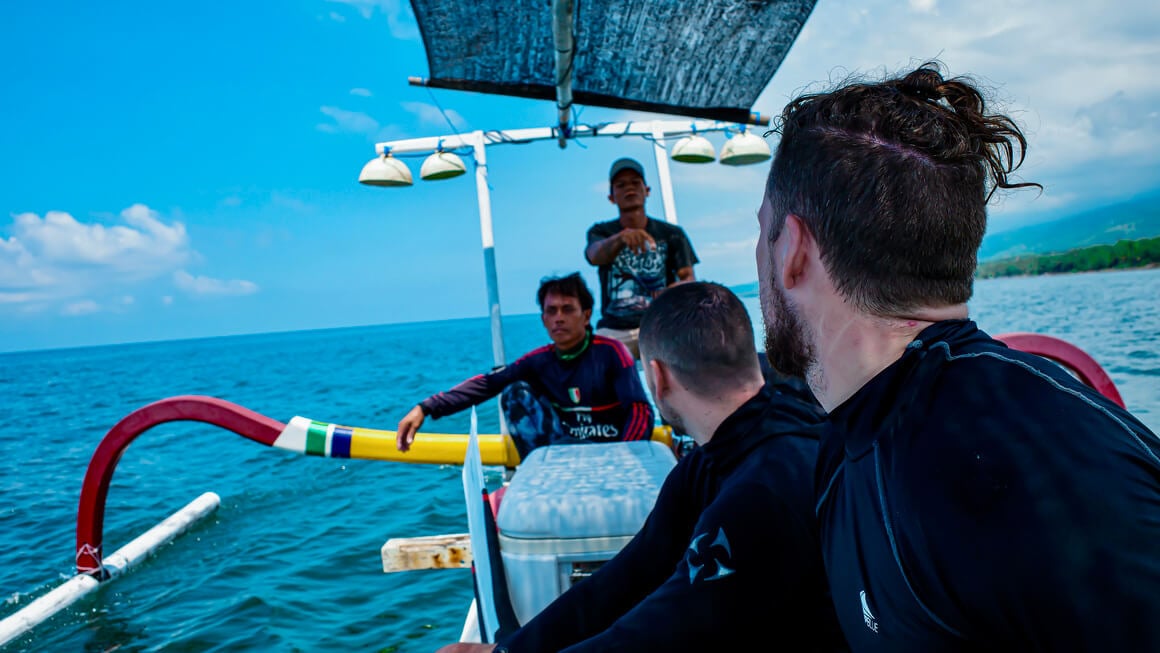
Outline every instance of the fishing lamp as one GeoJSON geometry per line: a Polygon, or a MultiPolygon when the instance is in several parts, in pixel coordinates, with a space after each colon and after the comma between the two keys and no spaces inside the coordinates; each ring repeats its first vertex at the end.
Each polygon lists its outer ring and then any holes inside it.
{"type": "Polygon", "coordinates": [[[413,185],[412,173],[406,164],[390,155],[389,150],[385,150],[383,155],[368,162],[363,168],[359,176],[359,182],[365,185],[387,187],[409,186],[413,185]]]}
{"type": "Polygon", "coordinates": [[[420,175],[422,179],[430,181],[453,178],[465,174],[466,167],[462,159],[454,153],[443,151],[441,140],[436,151],[425,160],[421,167],[420,175]]]}
{"type": "Polygon", "coordinates": [[[742,132],[729,138],[722,149],[720,163],[734,166],[752,164],[762,162],[771,158],[771,149],[764,139],[746,131],[742,132]]]}
{"type": "Polygon", "coordinates": [[[686,163],[707,163],[716,160],[716,152],[711,142],[704,137],[694,133],[677,141],[673,148],[671,159],[686,163]]]}

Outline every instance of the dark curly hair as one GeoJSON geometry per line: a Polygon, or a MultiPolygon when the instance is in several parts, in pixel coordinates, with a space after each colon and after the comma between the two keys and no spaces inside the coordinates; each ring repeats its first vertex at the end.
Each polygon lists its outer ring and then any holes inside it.
{"type": "Polygon", "coordinates": [[[546,277],[541,280],[537,295],[537,303],[543,311],[545,299],[549,293],[567,297],[573,297],[577,299],[582,310],[591,310],[594,305],[594,298],[583,279],[577,271],[568,275],[559,277],[546,277]]]}
{"type": "Polygon", "coordinates": [[[861,310],[888,317],[921,306],[960,304],[970,299],[978,251],[986,226],[986,206],[995,191],[1041,185],[1015,182],[1010,176],[1024,161],[1027,139],[1009,116],[987,113],[984,96],[968,78],[945,79],[938,63],[929,63],[901,76],[874,83],[852,82],[829,92],[804,95],[787,104],[775,129],[782,134],[767,182],[766,194],[774,213],[769,238],[776,239],[788,214],[798,215],[817,242],[824,263],[839,292],[861,310]]]}

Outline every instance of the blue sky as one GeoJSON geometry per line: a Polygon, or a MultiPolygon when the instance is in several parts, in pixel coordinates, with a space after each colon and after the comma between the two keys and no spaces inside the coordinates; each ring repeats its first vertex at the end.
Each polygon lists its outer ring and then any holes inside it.
{"type": "MultiPolygon", "coordinates": [[[[555,119],[552,103],[409,87],[405,78],[428,72],[409,4],[392,0],[295,0],[187,5],[150,2],[8,2],[0,10],[0,282],[0,351],[478,316],[487,312],[474,184],[471,176],[395,190],[361,187],[355,180],[377,141],[450,132],[433,96],[460,129],[545,127],[555,119]]],[[[1045,183],[1046,193],[1008,196],[992,213],[991,229],[997,232],[1146,194],[1160,188],[1160,4],[1124,2],[1113,12],[1091,2],[930,0],[854,2],[820,0],[802,35],[755,108],[775,113],[790,96],[857,72],[895,71],[937,56],[953,73],[977,76],[1028,130],[1032,146],[1023,177],[1045,183]]],[[[628,139],[558,149],[554,143],[493,147],[488,152],[503,312],[531,313],[540,276],[582,269],[596,282],[581,253],[587,226],[616,214],[605,198],[607,165],[618,156],[636,156],[656,180],[650,144],[628,139]]],[[[701,257],[698,276],[735,284],[757,278],[752,255],[764,168],[673,165],[678,215],[701,257]]],[[[585,108],[582,122],[651,118],[647,115],[585,108]]],[[[662,215],[659,191],[654,189],[649,212],[662,215]]]]}

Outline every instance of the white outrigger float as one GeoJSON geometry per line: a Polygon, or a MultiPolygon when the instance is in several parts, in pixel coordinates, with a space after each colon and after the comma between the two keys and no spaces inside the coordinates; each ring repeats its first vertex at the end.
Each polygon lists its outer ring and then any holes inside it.
{"type": "MultiPolygon", "coordinates": [[[[432,77],[412,84],[555,100],[559,117],[556,126],[498,131],[486,130],[380,143],[359,176],[362,184],[407,187],[414,179],[401,157],[428,156],[419,175],[430,180],[458,177],[468,171],[459,153],[473,158],[495,364],[505,363],[486,157],[487,147],[547,139],[565,147],[569,141],[605,137],[638,137],[652,142],[666,221],[677,222],[668,160],[707,164],[717,156],[705,135],[726,134],[719,161],[730,166],[768,160],[769,146],[746,127],[769,122],[749,109],[775,73],[814,6],[814,0],[707,0],[694,6],[663,0],[554,0],[548,13],[540,0],[519,0],[498,4],[451,0],[412,0],[428,53],[432,77]],[[572,102],[685,116],[683,120],[657,120],[591,125],[572,124],[572,102]]],[[[258,443],[308,455],[405,463],[464,464],[464,481],[470,533],[390,540],[381,551],[385,571],[476,566],[476,601],[469,609],[461,640],[492,642],[497,633],[526,622],[558,595],[615,555],[641,527],[678,452],[666,427],[657,427],[651,442],[540,448],[522,462],[500,416],[499,433],[477,435],[473,415],[471,434],[422,434],[406,454],[396,451],[394,431],[359,428],[296,417],[284,423],[214,397],[184,396],[164,399],[132,411],[109,431],[92,456],[81,493],[76,536],[76,576],[0,622],[1,647],[118,577],[217,508],[218,497],[208,493],[112,555],[102,554],[105,501],[118,460],[135,438],[158,425],[174,421],[199,421],[229,430],[258,443]],[[510,483],[493,494],[483,485],[483,465],[507,468],[510,483]]],[[[1031,334],[1000,335],[1009,345],[1054,359],[1118,404],[1123,402],[1107,374],[1085,352],[1053,338],[1031,334]]]]}

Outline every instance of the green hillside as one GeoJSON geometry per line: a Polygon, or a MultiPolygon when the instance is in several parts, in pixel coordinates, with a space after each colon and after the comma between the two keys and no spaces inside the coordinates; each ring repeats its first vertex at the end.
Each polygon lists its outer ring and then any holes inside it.
{"type": "Polygon", "coordinates": [[[1025,254],[1059,252],[1085,246],[1103,244],[1111,245],[1121,240],[1131,240],[1160,236],[1160,194],[1154,193],[1118,204],[1091,210],[1048,222],[988,235],[984,238],[979,254],[980,262],[1025,254]]]}
{"type": "Polygon", "coordinates": [[[1066,252],[1042,255],[1033,254],[984,262],[978,268],[976,276],[983,278],[1064,273],[1141,267],[1160,264],[1160,237],[1135,240],[1122,240],[1112,245],[1098,245],[1070,250],[1066,252]]]}

